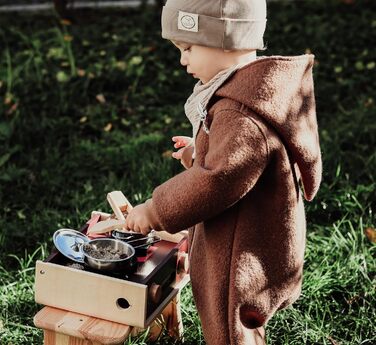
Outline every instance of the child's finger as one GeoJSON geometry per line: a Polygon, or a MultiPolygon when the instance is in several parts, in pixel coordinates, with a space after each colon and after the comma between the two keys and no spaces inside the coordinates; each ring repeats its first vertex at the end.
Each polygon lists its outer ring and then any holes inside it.
{"type": "Polygon", "coordinates": [[[181,159],[182,157],[183,149],[184,148],[180,149],[177,151],[172,153],[172,157],[176,159],[181,159]]]}
{"type": "Polygon", "coordinates": [[[129,217],[129,214],[126,219],[125,224],[124,226],[125,230],[132,230],[133,226],[132,222],[129,217]]]}
{"type": "Polygon", "coordinates": [[[181,141],[177,141],[174,145],[175,148],[178,148],[186,146],[186,144],[185,143],[181,141]]]}
{"type": "Polygon", "coordinates": [[[191,137],[183,136],[174,136],[173,138],[172,136],[172,141],[176,142],[180,142],[184,144],[185,145],[186,145],[190,142],[192,138],[191,137]]]}

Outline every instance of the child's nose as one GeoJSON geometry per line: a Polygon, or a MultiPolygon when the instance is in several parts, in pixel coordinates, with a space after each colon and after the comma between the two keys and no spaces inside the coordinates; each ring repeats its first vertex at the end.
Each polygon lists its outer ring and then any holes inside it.
{"type": "Polygon", "coordinates": [[[181,56],[180,61],[181,65],[186,66],[187,64],[187,57],[186,59],[185,54],[181,54],[181,56]]]}

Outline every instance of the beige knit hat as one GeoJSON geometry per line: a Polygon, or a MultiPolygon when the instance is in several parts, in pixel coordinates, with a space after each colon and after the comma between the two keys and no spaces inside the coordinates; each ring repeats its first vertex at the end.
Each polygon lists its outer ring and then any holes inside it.
{"type": "Polygon", "coordinates": [[[168,0],[163,8],[161,21],[162,27],[162,37],[166,39],[184,42],[211,47],[221,48],[229,50],[254,49],[264,49],[263,39],[266,23],[266,0],[168,0]]]}

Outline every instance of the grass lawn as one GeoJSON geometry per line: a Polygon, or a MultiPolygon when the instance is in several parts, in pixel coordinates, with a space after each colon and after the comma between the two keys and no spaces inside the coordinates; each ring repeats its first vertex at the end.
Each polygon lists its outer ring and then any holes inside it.
{"type": "MultiPolygon", "coordinates": [[[[160,19],[158,11],[148,9],[143,11],[133,10],[85,11],[78,22],[72,25],[60,22],[52,15],[32,15],[0,14],[0,330],[0,344],[42,344],[42,332],[33,326],[32,317],[41,308],[34,302],[33,289],[35,260],[44,258],[52,248],[52,235],[57,228],[78,228],[85,223],[92,210],[110,211],[105,196],[109,191],[122,190],[134,205],[147,199],[157,185],[182,170],[179,163],[171,159],[171,135],[190,135],[191,128],[183,113],[183,105],[196,81],[188,76],[179,64],[178,50],[160,38],[160,19]]],[[[269,4],[268,25],[265,40],[268,48],[262,55],[297,55],[310,51],[316,55],[314,74],[318,117],[324,166],[323,184],[315,200],[306,204],[308,231],[303,292],[297,303],[276,315],[267,326],[269,344],[325,344],[332,345],[375,344],[376,267],[375,263],[376,139],[375,105],[376,35],[376,2],[356,0],[354,4],[331,0],[304,2],[273,2],[269,4]]],[[[191,344],[205,344],[189,286],[183,293],[183,317],[186,343],[191,344]]],[[[142,335],[127,344],[144,344],[146,336],[142,335]]],[[[175,344],[166,335],[159,344],[175,344]]]]}

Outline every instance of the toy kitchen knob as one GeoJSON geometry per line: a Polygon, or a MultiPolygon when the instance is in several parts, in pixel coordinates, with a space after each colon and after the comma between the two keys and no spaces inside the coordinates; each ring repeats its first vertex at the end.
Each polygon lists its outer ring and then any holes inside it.
{"type": "Polygon", "coordinates": [[[189,267],[188,253],[182,252],[183,253],[179,253],[177,264],[177,271],[180,272],[188,273],[189,267]]]}
{"type": "Polygon", "coordinates": [[[158,284],[154,283],[152,283],[149,288],[148,293],[149,298],[153,303],[157,304],[161,300],[162,294],[162,286],[158,284]]]}

